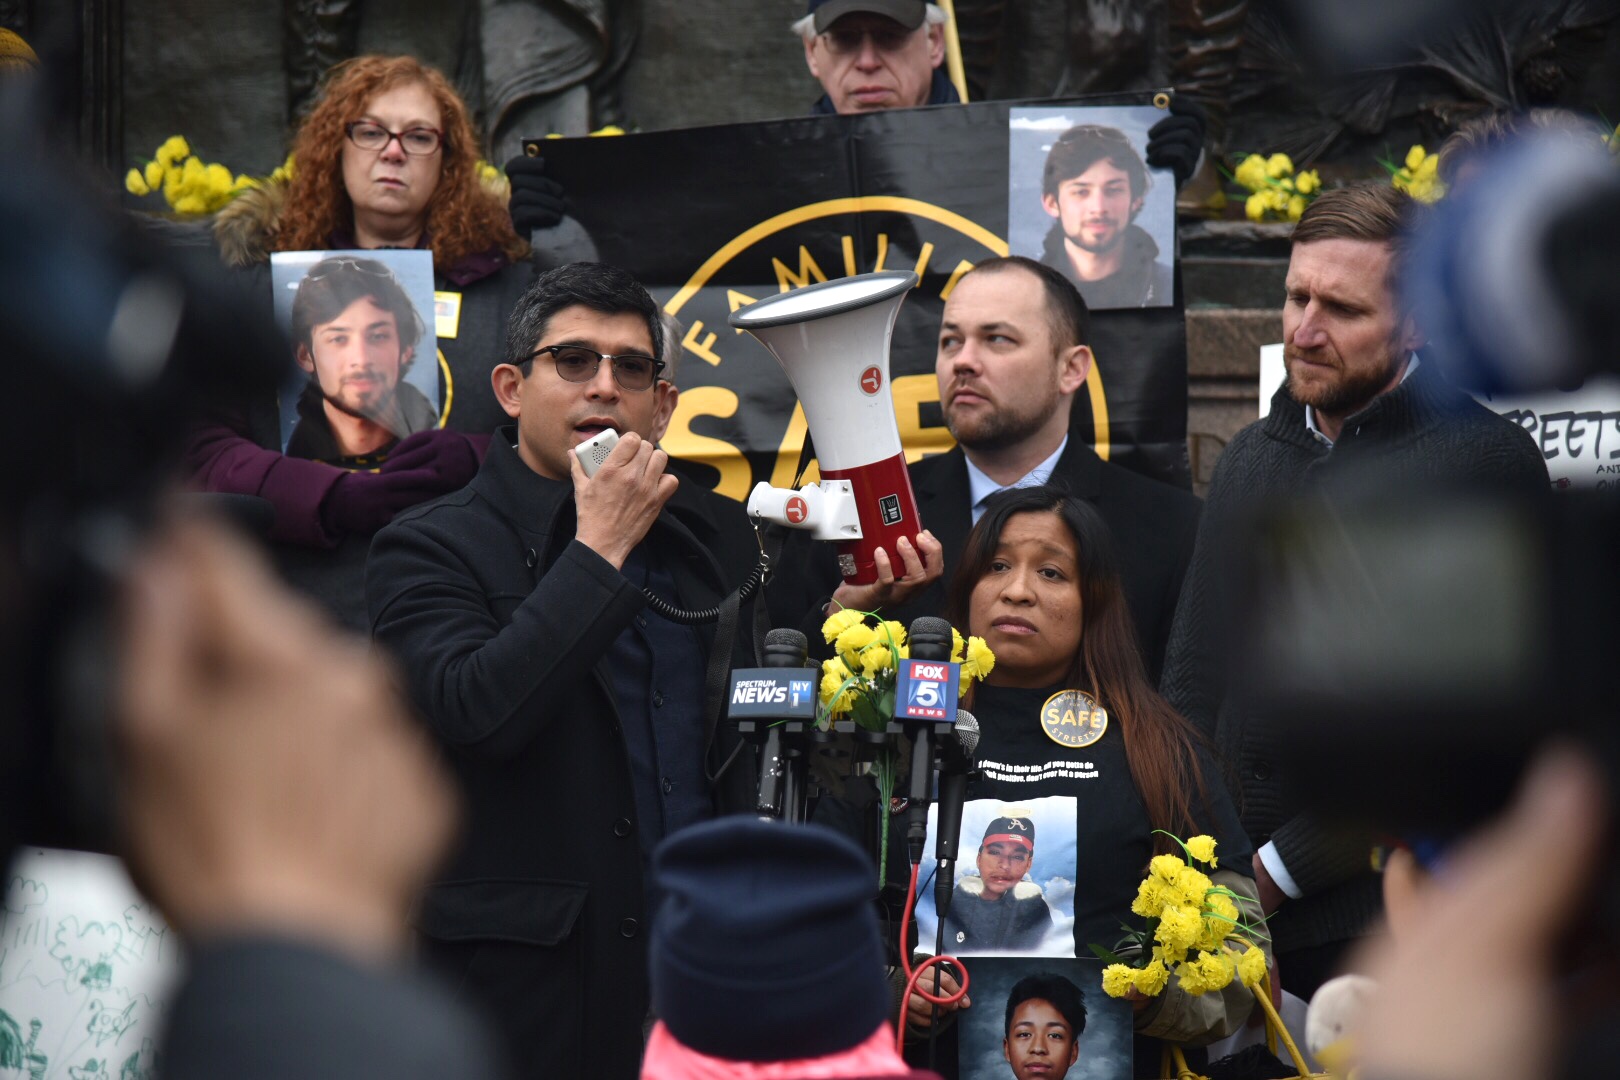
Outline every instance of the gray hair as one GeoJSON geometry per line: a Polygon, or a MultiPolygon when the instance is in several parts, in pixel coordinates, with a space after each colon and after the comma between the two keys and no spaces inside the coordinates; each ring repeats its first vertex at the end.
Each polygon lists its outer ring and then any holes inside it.
{"type": "Polygon", "coordinates": [[[665,362],[665,367],[660,377],[674,386],[677,378],[678,363],[683,350],[685,327],[679,319],[666,311],[659,311],[663,332],[663,348],[658,358],[665,362]]]}
{"type": "MultiPolygon", "coordinates": [[[[794,33],[807,42],[813,39],[817,36],[814,26],[814,13],[792,22],[790,29],[794,33]]],[[[925,26],[943,26],[947,21],[947,15],[936,3],[930,2],[925,5],[925,26]]]]}

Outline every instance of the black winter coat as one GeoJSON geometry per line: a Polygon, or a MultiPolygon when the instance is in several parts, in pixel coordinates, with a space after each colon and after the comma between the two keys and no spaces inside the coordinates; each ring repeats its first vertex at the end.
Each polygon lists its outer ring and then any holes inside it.
{"type": "MultiPolygon", "coordinates": [[[[426,960],[446,973],[497,1020],[519,1076],[589,1076],[630,1080],[637,1075],[649,995],[645,968],[648,922],[629,759],[603,658],[611,644],[644,607],[644,597],[614,567],[575,539],[572,485],[541,478],[514,451],[514,430],[497,431],[481,471],[465,489],[404,513],[376,536],[367,567],[366,590],[373,635],[400,660],[415,702],[460,781],[467,810],[462,841],[439,880],[426,889],[418,919],[426,960]]],[[[754,541],[739,507],[687,483],[678,490],[644,542],[659,546],[677,583],[676,603],[687,608],[714,606],[746,571],[754,541]]],[[[754,778],[746,752],[725,775],[732,788],[716,795],[716,809],[736,808],[754,778]]],[[[732,747],[728,731],[709,731],[711,771],[732,747]]],[[[706,652],[712,645],[713,625],[699,628],[706,652]]]]}
{"type": "Polygon", "coordinates": [[[1256,723],[1227,678],[1234,668],[1232,614],[1241,607],[1234,585],[1251,541],[1249,514],[1266,501],[1311,495],[1332,502],[1338,492],[1373,483],[1384,490],[1413,490],[1415,484],[1480,483],[1502,490],[1546,493],[1548,481],[1544,458],[1525,429],[1494,414],[1447,383],[1435,363],[1423,363],[1401,384],[1346,420],[1331,450],[1306,428],[1304,408],[1280,386],[1267,416],[1241,430],[1222,452],[1212,480],[1204,524],[1176,618],[1160,689],[1167,699],[1211,740],[1223,757],[1231,790],[1256,850],[1270,840],[1304,896],[1284,903],[1268,923],[1279,954],[1334,944],[1361,935],[1381,910],[1381,882],[1371,871],[1367,840],[1329,831],[1300,805],[1298,787],[1278,768],[1283,734],[1256,723]]]}

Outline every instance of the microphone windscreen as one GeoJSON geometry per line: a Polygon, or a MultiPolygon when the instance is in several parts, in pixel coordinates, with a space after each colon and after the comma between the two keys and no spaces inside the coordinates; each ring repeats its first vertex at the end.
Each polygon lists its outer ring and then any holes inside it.
{"type": "Polygon", "coordinates": [[[954,647],[953,630],[948,620],[936,617],[921,617],[912,621],[908,629],[910,656],[915,659],[938,661],[950,661],[954,647]]]}
{"type": "Polygon", "coordinates": [[[909,636],[913,638],[920,636],[932,639],[942,638],[948,642],[952,640],[952,628],[950,623],[942,618],[925,616],[913,620],[908,629],[909,636]]]}
{"type": "Polygon", "coordinates": [[[785,628],[768,630],[763,642],[767,646],[779,645],[794,648],[800,651],[808,651],[808,640],[805,634],[795,629],[785,628]]]}
{"type": "Polygon", "coordinates": [[[980,726],[975,716],[967,710],[958,709],[953,727],[957,739],[965,756],[971,761],[980,740],[980,726]]]}

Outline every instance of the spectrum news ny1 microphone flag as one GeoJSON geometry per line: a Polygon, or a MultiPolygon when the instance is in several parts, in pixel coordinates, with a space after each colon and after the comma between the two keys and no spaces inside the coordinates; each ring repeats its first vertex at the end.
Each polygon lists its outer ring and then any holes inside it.
{"type": "MultiPolygon", "coordinates": [[[[680,400],[663,445],[691,478],[741,502],[759,480],[788,487],[800,458],[806,425],[787,377],[757,340],[726,325],[729,312],[754,300],[807,284],[882,269],[915,270],[922,280],[900,310],[891,351],[892,390],[908,461],[954,445],[943,423],[933,365],[944,297],[973,262],[1007,252],[1009,106],[1022,103],[991,102],[845,116],[821,116],[621,136],[538,141],[548,173],[563,184],[589,240],[575,251],[547,251],[545,232],[535,237],[542,259],[594,258],[632,271],[686,328],[679,372],[680,400]]],[[[1174,307],[1093,311],[1090,343],[1097,358],[1092,377],[1076,396],[1070,429],[1106,459],[1185,488],[1190,486],[1186,452],[1186,351],[1184,315],[1178,286],[1174,307]]],[[[1145,104],[1146,95],[1104,95],[1039,104],[1088,105],[1145,104]]]]}

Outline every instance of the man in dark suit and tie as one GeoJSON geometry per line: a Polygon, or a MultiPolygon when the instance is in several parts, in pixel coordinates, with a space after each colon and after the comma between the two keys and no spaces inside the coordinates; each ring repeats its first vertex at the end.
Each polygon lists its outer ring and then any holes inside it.
{"type": "Polygon", "coordinates": [[[1091,447],[1069,434],[1070,405],[1090,373],[1089,316],[1083,299],[1062,273],[1030,259],[1015,256],[985,260],[961,278],[947,297],[935,363],[943,413],[957,448],[914,464],[910,471],[921,521],[927,528],[916,551],[903,541],[892,574],[880,560],[880,583],[857,588],[843,583],[832,596],[839,603],[868,610],[881,605],[890,618],[944,614],[944,578],[953,570],[986,498],[1004,488],[1051,483],[1094,505],[1114,533],[1122,565],[1126,593],[1151,678],[1157,679],[1183,579],[1195,542],[1201,503],[1194,495],[1101,460],[1091,447]]]}

